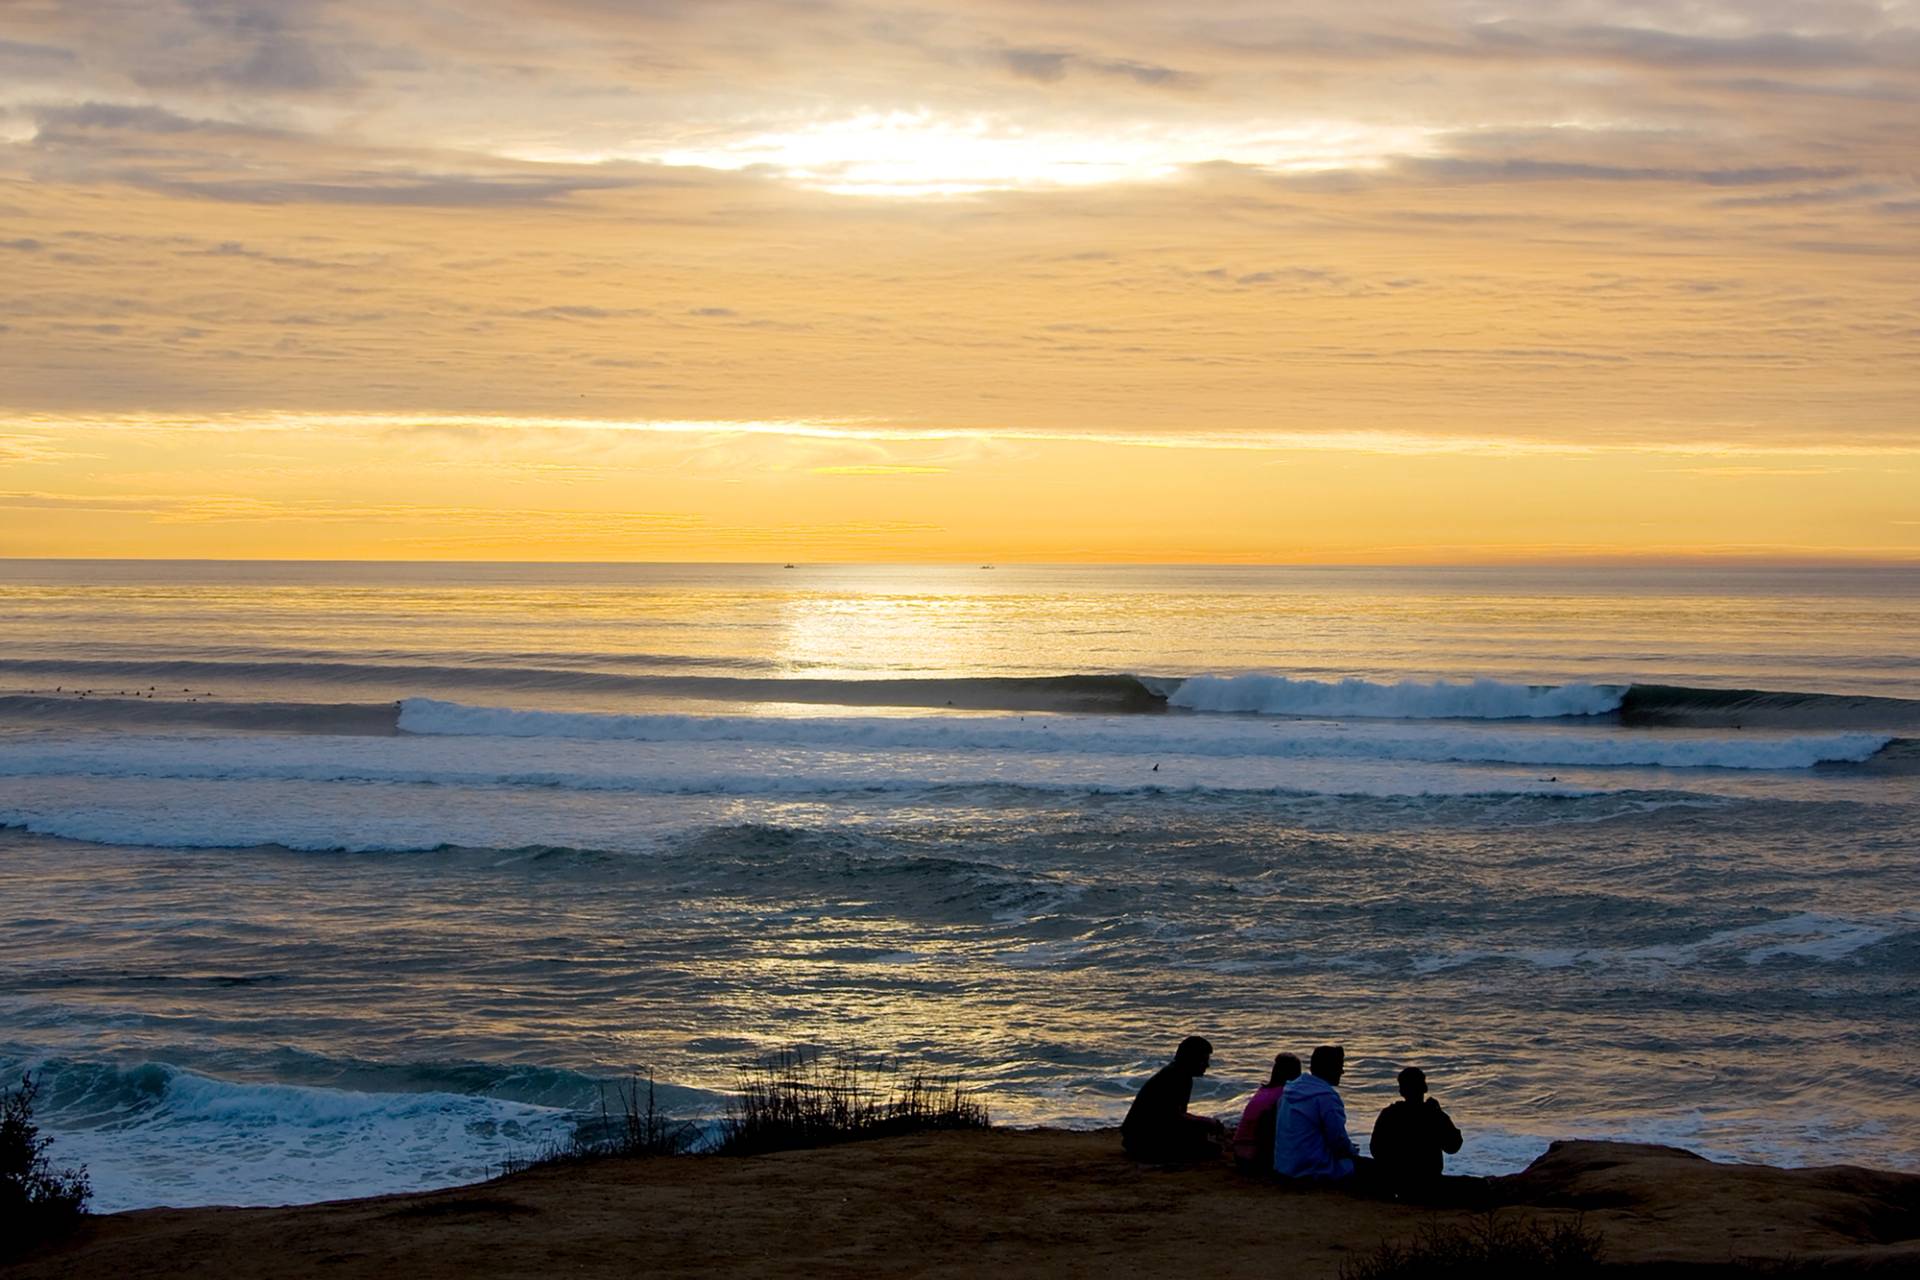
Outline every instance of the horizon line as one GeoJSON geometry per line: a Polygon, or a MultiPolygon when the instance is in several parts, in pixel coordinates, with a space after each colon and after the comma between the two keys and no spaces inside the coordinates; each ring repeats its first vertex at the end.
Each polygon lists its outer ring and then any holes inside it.
{"type": "Polygon", "coordinates": [[[1626,568],[1631,567],[1711,568],[1847,568],[1920,569],[1920,551],[1907,558],[1822,555],[1788,556],[1733,552],[1678,554],[1597,554],[1474,560],[1394,561],[1309,560],[1282,561],[1224,560],[1033,560],[980,557],[914,560],[809,559],[601,559],[437,557],[217,557],[79,555],[0,555],[0,564],[61,564],[384,565],[490,565],[635,567],[910,568],[971,568],[978,571],[1002,568],[1171,568],[1347,570],[1368,569],[1626,568]]]}

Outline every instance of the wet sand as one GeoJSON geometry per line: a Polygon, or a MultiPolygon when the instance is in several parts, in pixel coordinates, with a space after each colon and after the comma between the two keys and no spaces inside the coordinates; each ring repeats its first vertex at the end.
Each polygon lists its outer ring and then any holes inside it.
{"type": "MultiPolygon", "coordinates": [[[[1423,1224],[1472,1222],[1473,1211],[1400,1205],[1255,1181],[1224,1167],[1167,1169],[1137,1165],[1121,1156],[1114,1132],[997,1131],[935,1134],[747,1158],[701,1157],[602,1161],[538,1169],[480,1185],[438,1192],[275,1209],[146,1210],[97,1218],[67,1244],[26,1259],[10,1273],[19,1277],[314,1276],[743,1276],[747,1277],[1245,1275],[1329,1277],[1385,1240],[1406,1240],[1423,1224]]],[[[1483,1191],[1501,1214],[1551,1222],[1578,1214],[1604,1235],[1608,1271],[1628,1275],[1729,1275],[1783,1260],[1827,1274],[1920,1274],[1920,1177],[1844,1167],[1793,1170],[1713,1163],[1674,1148],[1568,1141],[1523,1173],[1489,1181],[1483,1191]]]]}

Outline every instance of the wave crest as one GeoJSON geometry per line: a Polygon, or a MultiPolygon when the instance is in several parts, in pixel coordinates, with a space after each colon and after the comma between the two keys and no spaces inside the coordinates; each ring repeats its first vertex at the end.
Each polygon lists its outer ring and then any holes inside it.
{"type": "Polygon", "coordinates": [[[1183,681],[1169,697],[1170,705],[1196,711],[1253,713],[1277,715],[1403,719],[1523,719],[1597,716],[1619,710],[1627,687],[1584,684],[1535,686],[1480,679],[1466,682],[1420,681],[1375,682],[1358,679],[1315,681],[1275,675],[1249,674],[1236,676],[1196,676],[1183,681]]]}
{"type": "Polygon", "coordinates": [[[156,1061],[128,1067],[53,1059],[33,1064],[46,1090],[40,1111],[41,1126],[54,1137],[56,1158],[88,1166],[99,1211],[211,1204],[270,1205],[428,1189],[476,1181],[505,1158],[567,1136],[576,1114],[569,1110],[446,1090],[382,1093],[281,1083],[230,1081],[156,1061]]]}
{"type": "MultiPolygon", "coordinates": [[[[805,718],[642,716],[479,707],[414,698],[403,701],[399,723],[403,733],[425,737],[470,736],[664,744],[750,744],[829,752],[872,752],[876,765],[911,754],[938,753],[950,770],[961,752],[992,761],[1017,753],[1039,757],[1157,758],[1164,755],[1213,760],[1263,761],[1321,759],[1443,764],[1754,769],[1805,769],[1821,763],[1861,763],[1889,746],[1891,735],[1866,733],[1784,735],[1680,736],[1641,731],[1543,730],[1529,727],[1261,724],[1221,720],[1167,718],[1144,724],[1132,718],[1024,719],[1015,717],[805,718]]],[[[1022,775],[1024,786],[1042,782],[1022,775]]],[[[1168,785],[1173,773],[1154,780],[1168,785]]]]}

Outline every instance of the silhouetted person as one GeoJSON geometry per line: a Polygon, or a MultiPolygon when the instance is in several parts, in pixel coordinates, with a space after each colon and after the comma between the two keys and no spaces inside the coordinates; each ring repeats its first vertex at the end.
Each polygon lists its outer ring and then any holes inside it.
{"type": "Polygon", "coordinates": [[[1255,1093],[1246,1106],[1234,1135],[1233,1146],[1236,1165],[1244,1171],[1252,1173],[1271,1173],[1277,1108],[1287,1084],[1301,1076],[1301,1065],[1297,1057],[1288,1053],[1280,1053],[1275,1059],[1269,1081],[1255,1093]]]}
{"type": "Polygon", "coordinates": [[[1282,1095],[1276,1119],[1273,1171],[1285,1177],[1324,1181],[1346,1181],[1363,1172],[1369,1164],[1347,1133],[1345,1108],[1336,1087],[1344,1072],[1344,1048],[1339,1046],[1319,1046],[1311,1053],[1310,1074],[1288,1084],[1282,1095]]]}
{"type": "Polygon", "coordinates": [[[1397,1195],[1418,1197],[1432,1192],[1437,1186],[1444,1170],[1444,1155],[1459,1152],[1463,1141],[1462,1134],[1433,1097],[1428,1097],[1425,1074],[1420,1068],[1408,1067],[1399,1072],[1397,1079],[1402,1099],[1382,1109],[1372,1133],[1370,1149],[1381,1183],[1397,1195]]]}
{"type": "Polygon", "coordinates": [[[1133,1157],[1160,1162],[1181,1162],[1215,1157],[1224,1128],[1218,1121],[1188,1113],[1193,1080],[1207,1071],[1213,1049],[1208,1040],[1192,1035],[1181,1042],[1171,1063],[1154,1074],[1139,1091],[1122,1125],[1123,1149],[1133,1157]]]}

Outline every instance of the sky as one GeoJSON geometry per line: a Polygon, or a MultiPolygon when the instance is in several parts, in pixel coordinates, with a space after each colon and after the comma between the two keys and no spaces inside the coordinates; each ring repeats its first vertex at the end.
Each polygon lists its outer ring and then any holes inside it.
{"type": "Polygon", "coordinates": [[[1419,0],[982,0],[934,5],[813,0],[0,0],[0,555],[519,559],[1391,563],[1624,560],[1920,561],[1920,0],[1419,0]]]}

